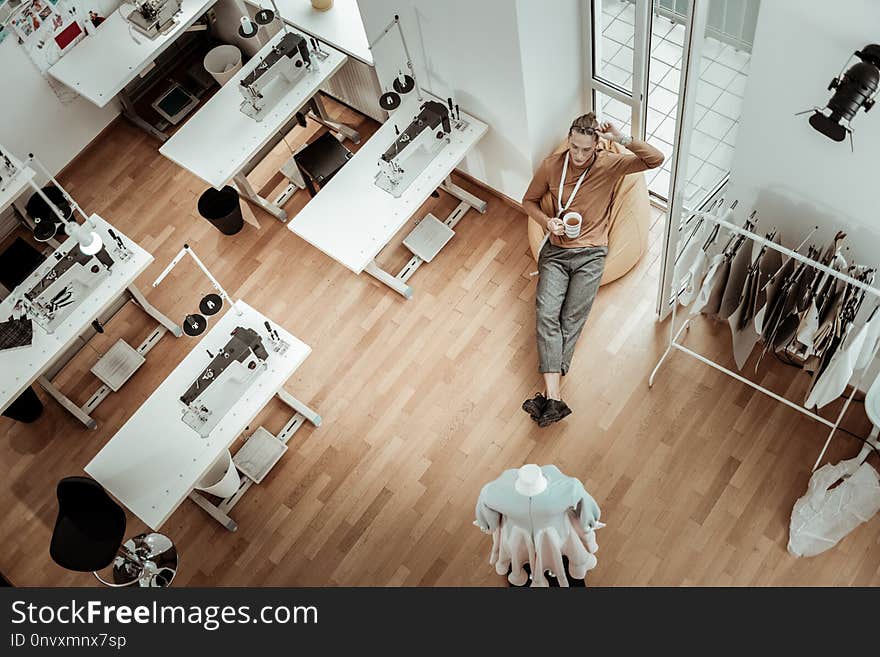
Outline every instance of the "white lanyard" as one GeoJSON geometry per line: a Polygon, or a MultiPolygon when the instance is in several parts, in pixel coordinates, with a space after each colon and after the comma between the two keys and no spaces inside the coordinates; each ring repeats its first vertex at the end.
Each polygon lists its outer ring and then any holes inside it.
{"type": "Polygon", "coordinates": [[[559,216],[561,217],[562,213],[569,208],[583,181],[591,169],[596,159],[596,154],[594,153],[593,161],[584,171],[579,178],[567,202],[564,207],[562,206],[563,188],[566,178],[567,170],[569,159],[569,154],[567,151],[565,158],[560,181],[557,203],[559,216]]]}

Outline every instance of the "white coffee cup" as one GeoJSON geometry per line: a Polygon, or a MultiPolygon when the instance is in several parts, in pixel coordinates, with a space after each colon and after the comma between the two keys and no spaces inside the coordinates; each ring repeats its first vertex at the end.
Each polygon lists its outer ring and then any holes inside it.
{"type": "Polygon", "coordinates": [[[567,212],[562,218],[565,236],[571,239],[577,238],[580,235],[582,222],[582,214],[575,212],[567,212]]]}

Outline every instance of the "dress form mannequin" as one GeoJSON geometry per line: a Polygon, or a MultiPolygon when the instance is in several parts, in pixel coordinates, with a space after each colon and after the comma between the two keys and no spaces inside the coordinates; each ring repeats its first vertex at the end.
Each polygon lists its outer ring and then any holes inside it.
{"type": "Polygon", "coordinates": [[[529,566],[533,586],[549,586],[545,571],[557,572],[560,586],[569,586],[563,557],[568,557],[568,571],[574,579],[580,580],[597,564],[594,554],[597,550],[594,530],[602,526],[599,507],[577,479],[565,475],[552,465],[540,467],[534,464],[527,464],[521,468],[507,470],[499,478],[483,487],[476,508],[476,525],[494,537],[490,562],[501,576],[508,573],[508,581],[515,586],[525,585],[530,578],[524,567],[529,566]]]}

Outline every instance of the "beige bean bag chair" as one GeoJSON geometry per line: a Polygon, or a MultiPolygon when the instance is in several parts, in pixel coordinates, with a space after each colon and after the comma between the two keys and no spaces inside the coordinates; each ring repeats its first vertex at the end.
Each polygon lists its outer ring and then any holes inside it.
{"type": "MultiPolygon", "coordinates": [[[[609,249],[605,265],[605,270],[600,284],[604,285],[621,277],[634,267],[647,249],[650,218],[650,201],[643,171],[625,176],[618,183],[613,193],[609,235],[609,249]]],[[[529,218],[527,222],[529,239],[532,255],[536,260],[546,232],[544,227],[529,218]]],[[[553,216],[555,212],[549,192],[542,199],[541,208],[549,216],[553,216]]],[[[624,147],[616,143],[603,140],[605,148],[618,152],[626,151],[624,147]]],[[[567,141],[556,151],[560,152],[567,148],[567,141]]]]}

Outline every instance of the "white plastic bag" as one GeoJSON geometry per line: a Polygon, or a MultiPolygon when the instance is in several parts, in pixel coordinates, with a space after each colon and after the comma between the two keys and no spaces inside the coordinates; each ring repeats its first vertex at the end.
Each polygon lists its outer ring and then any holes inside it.
{"type": "Polygon", "coordinates": [[[861,457],[834,464],[826,464],[812,474],[806,494],[795,502],[792,513],[788,551],[795,556],[814,556],[831,548],[859,525],[871,519],[880,509],[880,474],[861,457]],[[831,488],[836,482],[841,482],[836,487],[831,488]]]}

